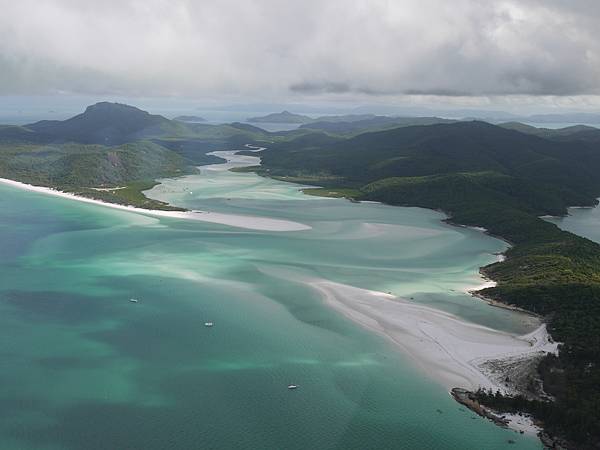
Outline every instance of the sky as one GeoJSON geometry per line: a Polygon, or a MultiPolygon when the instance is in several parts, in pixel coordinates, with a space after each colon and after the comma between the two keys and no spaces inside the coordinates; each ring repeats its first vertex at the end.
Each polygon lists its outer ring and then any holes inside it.
{"type": "Polygon", "coordinates": [[[0,99],[26,97],[34,98],[145,98],[201,102],[205,104],[290,104],[365,105],[442,105],[465,108],[493,108],[511,111],[600,110],[600,0],[142,0],[0,0],[0,99]]]}

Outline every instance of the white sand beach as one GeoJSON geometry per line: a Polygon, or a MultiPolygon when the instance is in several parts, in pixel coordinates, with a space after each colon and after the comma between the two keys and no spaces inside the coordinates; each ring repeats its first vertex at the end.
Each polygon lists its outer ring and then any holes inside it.
{"type": "Polygon", "coordinates": [[[156,217],[164,217],[188,220],[194,220],[231,226],[245,229],[280,232],[289,231],[299,231],[311,229],[310,226],[296,222],[278,219],[273,219],[265,217],[228,214],[217,213],[206,211],[174,211],[152,210],[125,205],[116,204],[88,198],[46,187],[32,185],[8,179],[0,178],[0,183],[21,189],[38,193],[55,196],[68,199],[131,212],[156,217]]]}
{"type": "Polygon", "coordinates": [[[484,280],[481,284],[470,286],[465,287],[462,292],[469,293],[475,293],[478,291],[488,288],[494,287],[498,284],[495,281],[491,280],[484,280]]]}
{"type": "Polygon", "coordinates": [[[448,313],[380,292],[366,290],[323,280],[316,280],[308,283],[319,291],[328,305],[365,327],[388,338],[410,356],[424,372],[447,388],[460,387],[475,391],[480,387],[507,392],[512,392],[502,381],[506,375],[497,371],[515,361],[537,357],[546,352],[556,352],[558,344],[551,341],[544,324],[540,324],[536,330],[524,336],[517,336],[468,322],[448,313]]]}

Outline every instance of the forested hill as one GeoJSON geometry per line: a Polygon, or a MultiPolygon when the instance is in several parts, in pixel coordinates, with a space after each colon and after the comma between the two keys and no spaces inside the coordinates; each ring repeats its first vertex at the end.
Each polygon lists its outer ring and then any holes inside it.
{"type": "Polygon", "coordinates": [[[339,116],[337,117],[321,117],[309,123],[300,126],[301,129],[308,129],[326,132],[332,134],[347,136],[355,135],[369,131],[373,131],[389,129],[393,128],[444,123],[452,123],[457,121],[435,117],[400,117],[378,116],[370,116],[364,117],[358,116],[354,117],[350,116],[339,116]]]}
{"type": "Polygon", "coordinates": [[[184,126],[178,122],[171,121],[159,115],[153,115],[132,106],[115,103],[102,102],[89,106],[83,113],[64,121],[50,121],[46,120],[24,126],[48,139],[77,142],[92,144],[117,145],[151,136],[174,134],[186,130],[184,126]]]}
{"type": "Polygon", "coordinates": [[[187,124],[149,113],[129,105],[103,102],[88,107],[83,113],[63,121],[43,121],[23,126],[0,126],[0,177],[38,185],[47,186],[113,202],[153,208],[169,208],[168,206],[146,198],[141,192],[154,184],[156,179],[189,173],[195,170],[194,166],[222,161],[206,153],[223,148],[243,148],[244,143],[258,143],[266,139],[277,139],[259,128],[234,124],[226,125],[187,124]]]}
{"type": "Polygon", "coordinates": [[[346,187],[361,188],[372,182],[385,180],[406,177],[439,176],[453,174],[475,174],[480,182],[496,186],[506,194],[528,203],[542,213],[553,214],[563,212],[567,205],[591,205],[600,191],[600,152],[594,144],[576,141],[556,142],[481,122],[457,122],[459,123],[396,128],[391,130],[367,133],[346,140],[334,139],[323,142],[322,136],[305,136],[294,141],[271,146],[262,153],[262,164],[274,174],[301,176],[305,174],[335,177],[337,185],[342,184],[346,187]],[[527,199],[528,195],[535,195],[547,196],[555,199],[549,206],[540,205],[537,198],[527,199]],[[515,183],[515,190],[510,186],[510,182],[515,183]]]}
{"type": "Polygon", "coordinates": [[[575,125],[557,129],[539,128],[517,122],[506,122],[498,125],[504,128],[511,129],[527,134],[531,134],[548,139],[560,141],[572,141],[577,140],[591,142],[600,143],[600,129],[598,128],[584,125],[575,125]]]}
{"type": "Polygon", "coordinates": [[[306,136],[286,143],[273,145],[262,153],[261,173],[286,180],[325,186],[308,193],[333,196],[344,195],[359,199],[380,201],[395,205],[416,206],[445,210],[454,223],[485,227],[491,233],[513,243],[505,262],[493,264],[481,270],[499,284],[482,292],[488,297],[524,308],[546,316],[551,335],[562,344],[559,358],[548,357],[538,366],[544,389],[557,400],[552,403],[533,397],[504,398],[482,395],[482,400],[500,408],[526,410],[544,421],[547,429],[555,435],[568,437],[574,448],[595,448],[600,441],[600,285],[600,245],[559,229],[538,217],[545,214],[564,214],[568,205],[593,205],[600,194],[600,147],[593,142],[576,138],[555,140],[479,122],[460,123],[410,127],[362,134],[345,140],[306,136]]]}
{"type": "Polygon", "coordinates": [[[308,116],[297,114],[292,113],[288,111],[284,111],[277,113],[272,113],[265,116],[248,118],[247,121],[253,123],[290,123],[288,124],[296,123],[300,124],[310,122],[312,119],[308,116]]]}
{"type": "Polygon", "coordinates": [[[143,140],[160,139],[192,139],[206,143],[212,142],[219,145],[271,139],[270,134],[264,130],[249,125],[233,124],[212,125],[201,123],[187,123],[177,120],[170,120],[160,115],[152,114],[133,106],[117,103],[101,102],[87,107],[84,112],[66,120],[45,120],[22,126],[14,126],[0,125],[0,144],[6,143],[19,144],[23,143],[44,144],[78,143],[83,144],[96,144],[111,146],[143,140]]]}

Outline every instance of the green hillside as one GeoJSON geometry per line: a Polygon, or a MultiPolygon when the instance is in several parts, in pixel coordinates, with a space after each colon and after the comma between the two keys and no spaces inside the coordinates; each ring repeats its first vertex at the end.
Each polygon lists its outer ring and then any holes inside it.
{"type": "Polygon", "coordinates": [[[178,154],[154,143],[145,140],[113,147],[108,147],[99,145],[65,144],[34,145],[30,144],[14,145],[0,145],[0,177],[11,179],[31,184],[50,187],[112,202],[161,209],[172,209],[161,203],[146,199],[140,191],[151,187],[157,178],[183,175],[194,170],[189,161],[178,154]],[[103,190],[107,188],[120,188],[113,191],[103,190]]]}
{"type": "Polygon", "coordinates": [[[114,103],[102,102],[88,107],[85,112],[67,120],[61,121],[42,121],[25,126],[25,127],[45,137],[50,141],[77,142],[88,144],[116,145],[150,137],[168,134],[186,134],[186,126],[178,121],[171,121],[159,115],[153,115],[132,106],[114,103]]]}
{"type": "Polygon", "coordinates": [[[142,192],[152,186],[158,178],[182,175],[194,171],[197,165],[216,163],[222,160],[206,154],[212,151],[235,147],[244,148],[243,144],[268,142],[289,138],[284,134],[273,137],[263,130],[249,125],[236,124],[224,125],[190,124],[170,120],[158,115],[153,115],[132,106],[105,102],[90,106],[81,114],[63,121],[43,121],[24,126],[0,126],[0,177],[65,190],[108,201],[158,209],[172,209],[167,205],[147,199],[142,192]]]}

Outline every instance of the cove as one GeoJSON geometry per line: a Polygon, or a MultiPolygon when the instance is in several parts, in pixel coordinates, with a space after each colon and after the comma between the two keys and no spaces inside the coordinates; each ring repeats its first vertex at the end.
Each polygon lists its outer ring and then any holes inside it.
{"type": "Polygon", "coordinates": [[[598,206],[591,208],[587,207],[581,208],[569,208],[567,216],[561,217],[550,217],[545,219],[560,227],[562,229],[587,238],[596,242],[600,242],[600,207],[598,206]]]}

